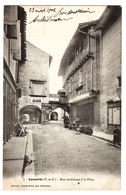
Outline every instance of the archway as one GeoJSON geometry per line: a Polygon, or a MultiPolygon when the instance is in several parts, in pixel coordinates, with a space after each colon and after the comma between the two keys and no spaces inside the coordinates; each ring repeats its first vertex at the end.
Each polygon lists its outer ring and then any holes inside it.
{"type": "Polygon", "coordinates": [[[52,112],[51,115],[51,120],[58,120],[58,113],[56,112],[52,112]]]}
{"type": "Polygon", "coordinates": [[[49,114],[49,120],[54,120],[52,115],[51,114],[55,112],[58,114],[58,121],[63,121],[64,117],[64,116],[68,116],[69,118],[69,113],[64,110],[64,109],[59,106],[56,107],[52,110],[51,111],[49,114]]]}
{"type": "Polygon", "coordinates": [[[41,111],[37,106],[33,105],[28,105],[24,107],[20,110],[20,113],[19,111],[20,116],[23,116],[24,122],[24,123],[28,123],[32,124],[37,123],[41,123],[41,111]],[[27,117],[27,121],[26,119],[26,115],[29,116],[29,121],[27,117]]]}

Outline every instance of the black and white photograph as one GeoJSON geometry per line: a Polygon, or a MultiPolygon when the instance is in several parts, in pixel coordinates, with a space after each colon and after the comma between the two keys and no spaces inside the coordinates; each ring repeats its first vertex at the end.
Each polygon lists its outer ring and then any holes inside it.
{"type": "Polygon", "coordinates": [[[3,139],[3,190],[106,190],[120,191],[121,187],[121,152],[122,146],[121,142],[122,134],[121,122],[122,116],[122,97],[121,93],[122,83],[122,5],[15,5],[3,5],[3,139]]]}

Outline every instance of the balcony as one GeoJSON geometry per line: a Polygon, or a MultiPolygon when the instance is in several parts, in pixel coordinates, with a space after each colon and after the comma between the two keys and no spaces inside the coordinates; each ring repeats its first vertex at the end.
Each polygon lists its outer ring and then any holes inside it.
{"type": "Polygon", "coordinates": [[[92,90],[88,92],[80,95],[73,98],[70,98],[69,102],[70,104],[79,102],[80,101],[85,100],[91,98],[97,98],[97,92],[96,92],[93,90],[92,90]],[[92,91],[93,91],[93,92],[92,93],[92,91]]]}
{"type": "Polygon", "coordinates": [[[59,103],[63,104],[67,104],[67,100],[66,95],[64,90],[60,90],[58,91],[59,99],[59,103]]]}

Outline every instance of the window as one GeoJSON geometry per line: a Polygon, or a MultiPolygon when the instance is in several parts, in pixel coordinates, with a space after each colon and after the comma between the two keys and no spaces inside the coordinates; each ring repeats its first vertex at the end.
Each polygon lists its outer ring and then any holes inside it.
{"type": "Polygon", "coordinates": [[[83,42],[81,40],[79,46],[79,51],[81,52],[83,49],[83,42]]]}
{"type": "Polygon", "coordinates": [[[120,125],[120,107],[117,107],[113,108],[113,124],[118,125],[120,125]]]}
{"type": "Polygon", "coordinates": [[[108,116],[109,114],[108,119],[108,123],[112,125],[120,125],[120,107],[118,106],[119,107],[108,108],[108,116]]]}
{"type": "Polygon", "coordinates": [[[46,81],[31,80],[30,83],[29,89],[30,87],[31,89],[31,95],[36,96],[46,96],[47,90],[47,85],[46,81]]]}
{"type": "Polygon", "coordinates": [[[86,73],[85,78],[86,78],[85,82],[86,86],[85,84],[86,87],[85,88],[87,93],[88,89],[88,73],[86,73]]]}
{"type": "Polygon", "coordinates": [[[80,69],[79,72],[79,86],[82,85],[82,81],[83,75],[82,69],[80,69]]]}
{"type": "Polygon", "coordinates": [[[68,93],[71,93],[72,92],[71,81],[69,81],[68,86],[68,93]]]}
{"type": "Polygon", "coordinates": [[[109,111],[109,124],[113,124],[113,118],[112,120],[113,116],[113,108],[109,108],[108,113],[109,111]]]}
{"type": "Polygon", "coordinates": [[[96,41],[94,37],[90,36],[89,37],[89,47],[90,53],[92,53],[96,52],[96,41]]]}

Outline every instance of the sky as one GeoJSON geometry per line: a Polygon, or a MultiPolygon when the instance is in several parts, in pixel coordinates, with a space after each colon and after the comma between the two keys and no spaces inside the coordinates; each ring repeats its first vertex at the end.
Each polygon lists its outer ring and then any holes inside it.
{"type": "Polygon", "coordinates": [[[95,20],[99,18],[103,12],[105,8],[105,6],[24,6],[25,10],[27,13],[27,28],[26,35],[27,41],[31,42],[34,45],[44,51],[48,53],[53,57],[52,60],[49,71],[49,92],[55,94],[53,93],[57,93],[59,89],[62,89],[62,77],[58,77],[58,72],[61,60],[64,53],[71,39],[77,28],[79,23],[83,23],[88,21],[95,20]],[[50,16],[52,20],[53,19],[57,19],[59,18],[63,20],[61,21],[47,21],[47,20],[50,16]],[[68,12],[72,10],[72,11],[76,12],[76,14],[72,12],[68,12]],[[82,13],[81,14],[78,10],[80,9],[82,13]]]}

